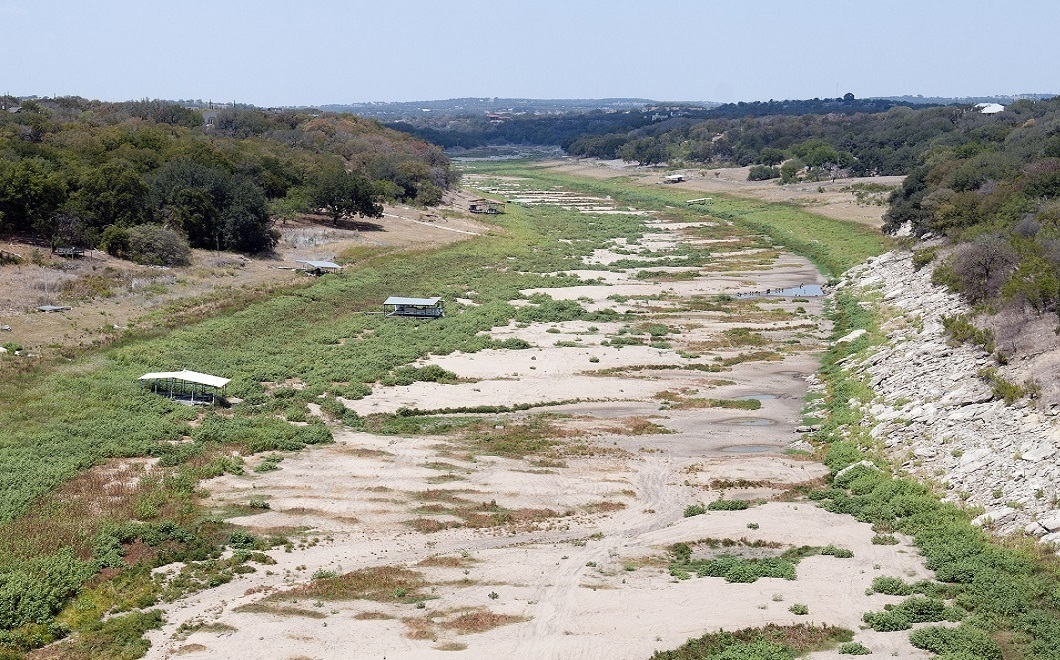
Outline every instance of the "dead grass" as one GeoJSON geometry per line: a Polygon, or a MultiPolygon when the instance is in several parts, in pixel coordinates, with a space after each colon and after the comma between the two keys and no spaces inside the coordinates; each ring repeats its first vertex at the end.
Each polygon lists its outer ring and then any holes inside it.
{"type": "MultiPolygon", "coordinates": [[[[484,608],[461,608],[454,610],[432,612],[422,617],[410,617],[402,620],[408,628],[404,637],[415,640],[427,640],[436,641],[446,633],[455,633],[461,635],[481,633],[503,626],[528,621],[528,617],[496,613],[484,608]]],[[[456,650],[455,645],[451,650],[456,650]]]]}
{"type": "Polygon", "coordinates": [[[359,519],[353,516],[346,516],[325,511],[320,509],[308,507],[293,507],[288,509],[284,509],[278,512],[290,515],[307,515],[316,516],[343,523],[350,524],[360,523],[359,519]]]}
{"type": "Polygon", "coordinates": [[[339,600],[371,600],[381,602],[402,602],[423,599],[417,591],[426,584],[421,573],[404,568],[393,566],[380,566],[358,570],[338,576],[318,579],[290,590],[267,597],[269,601],[287,601],[300,599],[339,600]]]}
{"type": "Polygon", "coordinates": [[[376,611],[360,612],[352,618],[358,620],[390,620],[396,618],[393,616],[383,612],[376,611]]]}
{"type": "Polygon", "coordinates": [[[583,507],[586,512],[591,514],[606,513],[622,510],[628,507],[626,504],[621,502],[603,501],[586,505],[583,507]]]}
{"type": "Polygon", "coordinates": [[[455,521],[442,521],[425,518],[417,518],[403,521],[403,524],[420,533],[433,533],[456,527],[460,527],[463,523],[455,521]]]}
{"type": "Polygon", "coordinates": [[[207,646],[200,644],[194,643],[192,644],[183,645],[173,652],[174,655],[182,655],[205,651],[209,650],[207,646]]]}
{"type": "Polygon", "coordinates": [[[420,561],[415,565],[418,567],[430,567],[461,568],[475,564],[478,560],[468,556],[433,556],[420,561]]]}
{"type": "Polygon", "coordinates": [[[340,454],[364,458],[374,458],[383,459],[393,457],[393,453],[382,450],[360,447],[355,447],[341,446],[333,448],[333,451],[340,454]]]}
{"type": "Polygon", "coordinates": [[[653,434],[670,434],[676,432],[666,427],[651,421],[647,417],[641,416],[632,416],[629,417],[617,419],[618,425],[608,426],[602,429],[603,432],[611,434],[635,436],[653,434]]]}
{"type": "Polygon", "coordinates": [[[455,631],[459,634],[471,634],[484,632],[499,627],[530,620],[526,617],[512,615],[500,614],[486,610],[465,613],[443,624],[445,629],[455,631]]]}
{"type": "Polygon", "coordinates": [[[326,614],[318,610],[313,610],[293,605],[269,602],[274,598],[283,594],[276,594],[265,599],[265,600],[240,606],[233,609],[234,612],[243,613],[254,613],[271,615],[279,617],[298,616],[316,619],[322,619],[326,618],[326,614]]]}

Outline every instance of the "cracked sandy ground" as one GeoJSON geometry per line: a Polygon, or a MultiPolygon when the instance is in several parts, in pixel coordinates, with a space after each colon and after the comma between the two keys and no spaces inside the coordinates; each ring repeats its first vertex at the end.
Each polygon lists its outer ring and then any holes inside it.
{"type": "MultiPolygon", "coordinates": [[[[362,414],[409,408],[429,409],[571,400],[576,402],[490,418],[486,433],[545,419],[558,438],[548,453],[504,458],[473,451],[465,438],[444,436],[381,436],[339,429],[335,444],[286,455],[278,471],[220,478],[204,484],[218,503],[267,499],[270,509],[236,520],[252,530],[301,528],[295,547],[270,551],[277,563],[167,606],[167,626],[151,634],[150,658],[495,658],[643,658],[711,630],[812,621],[859,630],[862,614],[901,599],[865,591],[875,576],[931,577],[907,538],[896,546],[871,545],[871,527],[820,509],[807,500],[775,499],[790,487],[825,475],[821,464],[783,453],[800,418],[806,376],[814,372],[827,330],[819,301],[767,300],[760,307],[802,314],[772,321],[684,309],[688,297],[822,281],[806,261],[784,254],[767,269],[707,273],[690,280],[653,282],[635,279],[634,273],[604,273],[609,284],[546,290],[554,298],[581,299],[588,309],[617,305],[606,298],[617,293],[637,297],[625,306],[664,309],[659,321],[682,331],[665,337],[670,347],[601,345],[620,325],[570,322],[494,328],[494,337],[526,339],[532,349],[434,356],[421,362],[453,370],[465,383],[378,387],[369,397],[347,404],[362,414]],[[797,565],[797,581],[762,578],[751,584],[730,584],[719,578],[673,579],[666,570],[669,546],[707,538],[776,542],[788,546],[834,544],[854,551],[851,560],[815,555],[797,565]],[[318,570],[338,575],[404,568],[412,584],[383,582],[385,593],[369,599],[333,600],[298,591],[318,570]],[[763,403],[758,411],[667,405],[666,391],[681,399],[758,397],[763,403]],[[721,498],[770,500],[749,509],[683,517],[685,506],[721,498]],[[779,359],[739,362],[716,373],[692,368],[748,352],[780,348],[779,359]],[[720,333],[735,327],[755,329],[769,342],[762,348],[725,346],[720,333]],[[789,613],[791,603],[807,604],[809,617],[789,613]],[[719,480],[742,481],[743,488],[720,489],[719,480]]],[[[875,633],[860,630],[856,638],[883,656],[928,657],[900,635],[875,633]]],[[[686,240],[680,226],[655,223],[649,241],[657,248],[686,240]]],[[[822,651],[811,658],[842,657],[822,651]]]]}

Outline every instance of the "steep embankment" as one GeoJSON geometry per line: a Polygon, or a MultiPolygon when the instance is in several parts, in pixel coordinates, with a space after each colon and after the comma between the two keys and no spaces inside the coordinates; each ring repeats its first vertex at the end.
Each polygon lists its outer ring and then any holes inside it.
{"type": "Polygon", "coordinates": [[[870,433],[900,468],[939,485],[948,493],[944,499],[986,509],[976,521],[1004,535],[1022,530],[1048,541],[1060,541],[1060,493],[1057,488],[1060,466],[1054,458],[1060,445],[1060,430],[1056,423],[1060,409],[1039,410],[1024,398],[1010,403],[1000,398],[984,370],[997,366],[993,358],[978,346],[952,344],[941,319],[970,311],[959,297],[931,284],[931,268],[913,269],[909,252],[890,252],[848,272],[840,287],[876,307],[887,341],[860,361],[846,365],[876,393],[871,403],[859,404],[866,414],[864,424],[873,424],[870,433]]]}

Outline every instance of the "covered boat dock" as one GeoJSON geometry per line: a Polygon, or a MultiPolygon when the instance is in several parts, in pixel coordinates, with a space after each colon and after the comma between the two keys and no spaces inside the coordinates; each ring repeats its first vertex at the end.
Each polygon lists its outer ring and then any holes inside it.
{"type": "Polygon", "coordinates": [[[203,373],[187,370],[172,372],[152,372],[139,377],[138,381],[153,392],[190,405],[203,404],[215,404],[224,398],[226,386],[230,379],[203,373]]]}
{"type": "Polygon", "coordinates": [[[416,298],[392,296],[384,301],[383,306],[384,314],[388,317],[398,316],[422,318],[444,318],[444,311],[440,297],[426,298],[416,298]]]}

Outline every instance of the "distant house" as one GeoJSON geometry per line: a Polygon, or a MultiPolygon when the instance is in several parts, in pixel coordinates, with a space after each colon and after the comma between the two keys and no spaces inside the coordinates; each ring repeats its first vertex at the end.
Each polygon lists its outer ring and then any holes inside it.
{"type": "Polygon", "coordinates": [[[503,213],[505,202],[491,199],[482,198],[470,200],[468,208],[470,212],[474,213],[493,214],[503,213]]]}
{"type": "Polygon", "coordinates": [[[1005,106],[997,103],[979,103],[974,106],[981,114],[996,114],[1005,110],[1005,106]]]}
{"type": "Polygon", "coordinates": [[[685,181],[685,176],[681,174],[671,174],[663,177],[663,183],[669,184],[673,184],[678,183],[685,181]]]}
{"type": "Polygon", "coordinates": [[[17,105],[6,109],[7,112],[11,114],[16,114],[21,113],[22,109],[22,106],[18,105],[17,105]]]}
{"type": "Polygon", "coordinates": [[[311,260],[296,260],[297,263],[305,264],[307,266],[302,269],[305,273],[316,276],[320,276],[329,273],[336,272],[341,269],[341,266],[335,263],[327,261],[311,260]]]}
{"type": "Polygon", "coordinates": [[[388,317],[399,316],[421,318],[444,318],[444,311],[440,297],[426,298],[416,298],[392,296],[383,302],[384,314],[388,317]]]}

